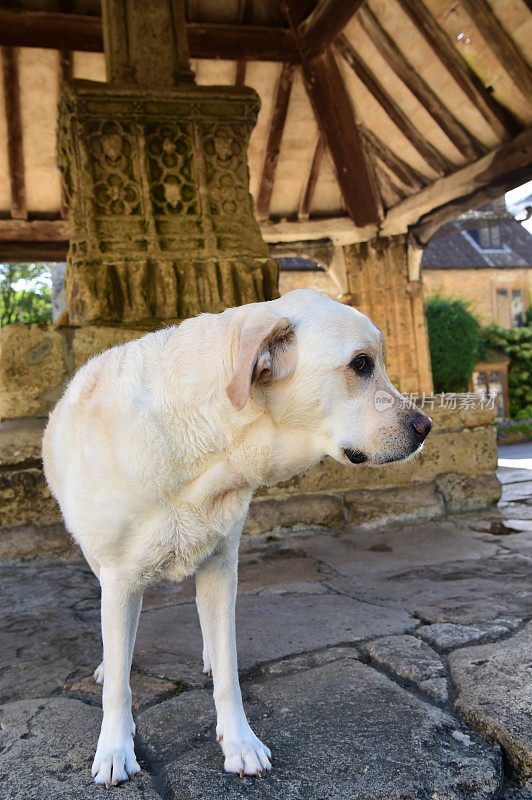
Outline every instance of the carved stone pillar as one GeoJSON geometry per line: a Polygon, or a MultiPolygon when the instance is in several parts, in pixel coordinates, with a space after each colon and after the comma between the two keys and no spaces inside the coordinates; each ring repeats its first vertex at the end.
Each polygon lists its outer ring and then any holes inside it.
{"type": "Polygon", "coordinates": [[[59,110],[58,155],[72,227],[65,286],[67,308],[71,325],[98,323],[151,327],[204,311],[217,312],[233,305],[276,298],[279,266],[269,255],[254,216],[248,186],[247,145],[261,103],[255,91],[246,87],[196,87],[189,68],[182,3],[177,0],[107,0],[103,8],[108,84],[74,80],[63,92],[59,110]]]}
{"type": "Polygon", "coordinates": [[[433,389],[427,327],[423,301],[423,289],[419,274],[409,276],[409,246],[406,234],[354,244],[346,248],[347,277],[351,303],[369,316],[384,333],[386,339],[388,372],[392,381],[403,393],[431,393],[433,389]]]}

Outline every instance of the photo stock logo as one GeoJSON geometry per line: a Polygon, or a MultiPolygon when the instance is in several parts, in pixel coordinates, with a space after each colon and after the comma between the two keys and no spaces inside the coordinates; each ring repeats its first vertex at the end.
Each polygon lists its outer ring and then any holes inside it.
{"type": "Polygon", "coordinates": [[[394,401],[393,395],[388,392],[384,390],[377,390],[374,397],[375,407],[377,411],[384,411],[389,409],[393,405],[394,401]]]}

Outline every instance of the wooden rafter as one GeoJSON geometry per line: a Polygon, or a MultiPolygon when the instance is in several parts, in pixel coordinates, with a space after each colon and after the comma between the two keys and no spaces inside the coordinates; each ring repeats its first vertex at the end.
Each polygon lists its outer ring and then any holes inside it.
{"type": "Polygon", "coordinates": [[[19,219],[0,219],[0,240],[8,242],[29,242],[33,241],[48,242],[68,242],[70,234],[70,225],[68,221],[60,220],[33,220],[31,221],[19,219]]]}
{"type": "Polygon", "coordinates": [[[319,135],[317,143],[314,152],[308,179],[299,205],[298,214],[298,219],[309,219],[312,202],[318,179],[320,167],[325,150],[325,142],[323,136],[319,135]]]}
{"type": "Polygon", "coordinates": [[[290,64],[283,64],[277,85],[276,96],[272,116],[265,158],[262,171],[261,179],[256,201],[256,215],[258,219],[268,219],[270,212],[270,205],[283,132],[287,114],[294,72],[294,66],[290,64]]]}
{"type": "Polygon", "coordinates": [[[366,128],[362,128],[361,133],[366,144],[375,157],[380,161],[406,186],[414,190],[418,190],[428,184],[428,179],[417,171],[403,160],[394,152],[373,132],[366,128]]]}
{"type": "Polygon", "coordinates": [[[409,197],[389,212],[380,229],[381,236],[390,236],[404,232],[411,226],[419,225],[416,234],[421,242],[427,242],[436,229],[457,216],[465,210],[477,207],[495,197],[500,196],[512,188],[532,179],[532,129],[528,129],[495,149],[477,161],[458,170],[453,174],[439,179],[416,194],[409,197]]]}
{"type": "Polygon", "coordinates": [[[527,98],[532,97],[532,71],[499,20],[495,16],[486,0],[459,0],[489,46],[513,81],[527,98]]]}
{"type": "MultiPolygon", "coordinates": [[[[240,24],[251,24],[253,11],[253,0],[239,0],[239,9],[238,20],[240,24]]],[[[236,64],[235,77],[235,86],[241,86],[245,84],[246,68],[246,60],[239,59],[236,64]]]]}
{"type": "Polygon", "coordinates": [[[16,48],[10,47],[2,47],[2,63],[5,109],[7,129],[7,142],[9,175],[11,195],[11,216],[15,219],[25,219],[27,215],[22,127],[18,62],[18,54],[16,48]]]}
{"type": "Polygon", "coordinates": [[[295,0],[280,0],[281,7],[294,33],[295,39],[300,51],[305,87],[313,108],[319,129],[324,138],[334,164],[338,182],[348,213],[358,226],[362,226],[378,222],[383,212],[381,200],[372,167],[363,148],[350,99],[334,56],[330,48],[312,57],[307,57],[300,44],[297,28],[298,21],[292,6],[295,0]]]}
{"type": "MultiPolygon", "coordinates": [[[[59,83],[59,95],[61,96],[63,90],[66,84],[73,79],[74,66],[73,59],[73,53],[70,51],[60,51],[60,58],[59,83]]],[[[68,219],[69,214],[69,210],[65,195],[63,184],[61,182],[61,191],[60,212],[62,219],[68,219]]]]}
{"type": "Polygon", "coordinates": [[[297,221],[268,222],[261,224],[261,232],[266,242],[292,242],[330,237],[337,244],[346,244],[401,234],[413,229],[419,242],[426,243],[435,230],[464,211],[478,206],[520,184],[532,179],[532,129],[528,129],[501,145],[474,163],[457,170],[454,174],[440,178],[418,192],[408,197],[389,211],[380,226],[356,227],[349,217],[321,218],[297,221]]]}
{"type": "Polygon", "coordinates": [[[453,171],[453,166],[450,161],[428,142],[419,132],[401,108],[378,80],[372,71],[362,61],[346,37],[342,35],[335,40],[335,45],[339,52],[368,90],[384,110],[392,121],[408,140],[431,169],[438,174],[445,174],[453,171]]]}
{"type": "Polygon", "coordinates": [[[445,106],[424,80],[419,76],[406,59],[395,43],[381,25],[373,13],[368,7],[364,6],[359,10],[358,19],[364,29],[391,68],[415,96],[437,123],[449,139],[462,154],[469,160],[476,159],[485,152],[485,148],[464,127],[445,106]]]}
{"type": "Polygon", "coordinates": [[[400,4],[418,30],[424,37],[434,53],[446,68],[469,99],[500,138],[505,138],[510,134],[514,134],[523,128],[503,106],[501,106],[457,51],[454,45],[421,0],[399,0],[400,4]]]}
{"type": "Polygon", "coordinates": [[[388,172],[377,162],[375,165],[375,170],[380,190],[381,195],[383,199],[384,205],[388,208],[392,207],[404,199],[407,195],[403,187],[394,182],[388,172]]]}
{"type": "Polygon", "coordinates": [[[61,92],[65,84],[73,78],[73,55],[72,51],[66,51],[64,50],[60,52],[60,90],[61,92]]]}
{"type": "MultiPolygon", "coordinates": [[[[291,31],[286,28],[192,22],[186,25],[190,56],[194,58],[275,61],[298,63],[299,55],[291,31]]],[[[102,18],[73,14],[27,11],[15,11],[0,9],[0,45],[49,48],[60,50],[103,52],[102,18]]]]}
{"type": "Polygon", "coordinates": [[[302,48],[307,55],[314,55],[329,46],[342,31],[352,17],[366,0],[319,0],[312,12],[297,26],[297,32],[302,48]]]}
{"type": "Polygon", "coordinates": [[[41,260],[62,261],[66,260],[69,242],[70,231],[68,222],[63,220],[43,220],[31,221],[19,219],[12,219],[4,220],[0,219],[0,259],[18,261],[28,261],[41,260]]]}
{"type": "Polygon", "coordinates": [[[238,60],[236,64],[235,71],[235,86],[243,86],[245,83],[246,72],[246,68],[247,62],[242,60],[238,60]]]}
{"type": "MultiPolygon", "coordinates": [[[[380,225],[356,226],[349,216],[308,220],[275,222],[267,221],[261,224],[262,235],[267,242],[290,242],[331,238],[338,245],[374,239],[380,236],[388,237],[414,230],[419,241],[426,242],[437,228],[468,208],[474,208],[511,188],[532,178],[532,129],[528,129],[495,149],[474,163],[457,170],[454,174],[440,178],[404,200],[390,210],[380,225]]],[[[0,253],[4,252],[3,243],[26,253],[32,248],[36,258],[43,258],[42,249],[44,245],[66,253],[69,235],[69,223],[62,220],[0,220],[0,253]]]]}

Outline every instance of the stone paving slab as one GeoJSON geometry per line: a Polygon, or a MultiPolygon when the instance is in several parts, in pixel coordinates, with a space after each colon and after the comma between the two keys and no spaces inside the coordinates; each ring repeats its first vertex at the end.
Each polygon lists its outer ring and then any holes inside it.
{"type": "Polygon", "coordinates": [[[527,788],[532,789],[532,624],[528,623],[523,629],[504,641],[457,650],[449,655],[449,665],[452,679],[457,689],[455,706],[461,716],[477,730],[501,742],[512,765],[515,775],[529,784],[527,788]]]}
{"type": "Polygon", "coordinates": [[[46,614],[41,607],[39,614],[25,615],[10,614],[3,617],[0,632],[0,702],[22,697],[36,697],[48,695],[61,690],[72,680],[78,680],[93,670],[101,658],[101,640],[96,617],[92,622],[82,621],[73,610],[46,604],[46,614]]]}
{"type": "MultiPolygon", "coordinates": [[[[239,561],[239,594],[256,593],[320,593],[328,591],[319,582],[324,578],[319,571],[319,563],[314,559],[299,556],[292,550],[281,546],[255,553],[253,544],[248,551],[241,554],[239,561]]],[[[189,602],[195,599],[195,583],[193,579],[188,579],[180,583],[163,581],[148,588],[143,597],[143,610],[157,608],[183,602],[189,602]]]]}
{"type": "MultiPolygon", "coordinates": [[[[502,761],[499,751],[440,710],[428,705],[371,668],[348,658],[289,676],[264,681],[259,685],[244,685],[245,694],[260,705],[261,714],[253,724],[256,733],[271,747],[274,757],[273,771],[261,780],[220,774],[223,758],[216,742],[199,745],[164,766],[165,781],[173,797],[180,800],[209,800],[222,797],[226,800],[303,800],[418,800],[425,798],[484,800],[495,796],[501,780],[502,761]]],[[[167,719],[169,738],[177,738],[180,722],[175,733],[171,721],[167,719]]],[[[139,728],[143,727],[154,712],[150,710],[140,717],[139,728]]]]}
{"type": "Polygon", "coordinates": [[[523,520],[524,521],[532,521],[532,504],[521,502],[508,501],[508,502],[503,501],[498,504],[498,509],[502,516],[507,518],[523,520]]]}
{"type": "Polygon", "coordinates": [[[502,502],[519,501],[528,502],[528,503],[532,502],[532,478],[528,479],[530,480],[508,483],[503,486],[501,500],[502,502]]]}
{"type": "Polygon", "coordinates": [[[532,605],[532,560],[513,554],[503,554],[496,557],[432,565],[384,575],[341,577],[328,580],[327,584],[333,589],[370,602],[406,610],[429,622],[450,622],[464,624],[477,624],[509,616],[524,619],[530,614],[532,605]]]}
{"type": "MultiPolygon", "coordinates": [[[[85,800],[106,797],[105,789],[95,786],[89,774],[98,737],[101,720],[101,711],[75,700],[62,697],[16,701],[0,707],[0,800],[85,800]]],[[[117,794],[121,800],[160,800],[160,796],[152,787],[150,778],[145,772],[119,788],[117,794]]]]}
{"type": "MultiPolygon", "coordinates": [[[[139,674],[133,670],[130,676],[130,685],[132,693],[132,707],[134,712],[161,702],[174,696],[181,691],[181,685],[177,682],[161,679],[148,675],[139,674]]],[[[96,683],[92,674],[72,684],[70,688],[69,695],[89,703],[101,705],[102,697],[102,684],[96,683]]]]}
{"type": "Polygon", "coordinates": [[[496,471],[497,477],[501,484],[514,483],[522,481],[530,481],[532,473],[530,469],[507,467],[499,467],[496,471]]]}
{"type": "Polygon", "coordinates": [[[532,557],[532,520],[531,522],[531,531],[522,531],[518,533],[510,534],[505,536],[501,543],[502,548],[532,557]]]}
{"type": "Polygon", "coordinates": [[[519,627],[521,619],[502,618],[478,625],[463,625],[454,623],[438,623],[422,626],[416,630],[416,635],[443,653],[468,645],[479,644],[502,637],[519,627]]]}
{"type": "Polygon", "coordinates": [[[418,689],[436,702],[445,703],[449,700],[449,695],[444,664],[436,652],[424,642],[411,635],[401,635],[378,638],[360,645],[361,652],[366,655],[372,664],[382,668],[399,679],[404,679],[415,685],[418,689]]]}
{"type": "Polygon", "coordinates": [[[514,532],[522,531],[527,532],[532,532],[532,520],[519,520],[511,518],[506,517],[504,521],[505,526],[507,526],[509,533],[514,532]]]}
{"type": "Polygon", "coordinates": [[[353,530],[343,531],[336,537],[330,535],[290,537],[290,543],[295,550],[325,563],[342,575],[352,575],[356,576],[416,567],[449,562],[476,560],[497,554],[497,545],[480,542],[476,539],[458,534],[438,522],[427,522],[410,525],[395,526],[376,531],[353,530]]]}
{"type": "MultiPolygon", "coordinates": [[[[238,597],[236,611],[237,640],[240,670],[245,672],[265,663],[298,653],[348,642],[353,643],[369,637],[405,632],[414,629],[419,623],[404,611],[385,608],[333,594],[310,595],[288,594],[282,596],[274,595],[242,595],[238,597]]],[[[141,670],[157,676],[196,681],[193,675],[201,676],[200,660],[202,649],[201,633],[195,604],[191,603],[146,610],[141,616],[133,663],[141,670]]]]}

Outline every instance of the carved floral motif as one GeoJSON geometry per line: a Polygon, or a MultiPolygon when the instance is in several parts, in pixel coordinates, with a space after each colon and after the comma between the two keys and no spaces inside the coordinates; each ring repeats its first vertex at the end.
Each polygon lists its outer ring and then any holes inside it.
{"type": "Polygon", "coordinates": [[[92,126],[90,138],[91,146],[92,167],[94,178],[94,200],[97,213],[104,216],[127,215],[140,215],[140,192],[138,182],[134,173],[132,153],[133,147],[133,135],[130,126],[126,123],[106,121],[92,126]]]}
{"type": "Polygon", "coordinates": [[[212,214],[234,215],[248,201],[248,180],[245,156],[248,138],[248,129],[246,125],[226,123],[214,123],[202,126],[202,137],[204,153],[206,179],[210,204],[210,210],[212,214]]]}
{"type": "Polygon", "coordinates": [[[193,143],[190,125],[183,123],[179,124],[159,123],[149,125],[146,134],[146,144],[149,178],[153,207],[155,215],[176,214],[198,215],[199,211],[194,171],[193,150],[193,143]]]}

